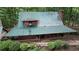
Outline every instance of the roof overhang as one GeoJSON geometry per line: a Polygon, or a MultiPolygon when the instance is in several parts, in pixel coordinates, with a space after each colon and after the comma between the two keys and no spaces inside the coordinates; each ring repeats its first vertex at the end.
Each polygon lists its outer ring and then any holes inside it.
{"type": "Polygon", "coordinates": [[[52,34],[65,33],[72,33],[77,31],[75,30],[74,30],[65,26],[49,26],[45,27],[38,27],[24,28],[14,28],[9,32],[5,35],[10,37],[11,36],[22,36],[35,35],[41,35],[48,34],[52,34]]]}

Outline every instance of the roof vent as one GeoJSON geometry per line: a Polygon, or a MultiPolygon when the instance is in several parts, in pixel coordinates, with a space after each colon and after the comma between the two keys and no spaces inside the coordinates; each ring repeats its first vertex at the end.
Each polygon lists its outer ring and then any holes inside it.
{"type": "Polygon", "coordinates": [[[38,22],[38,20],[26,20],[24,21],[23,22],[24,26],[27,27],[37,26],[38,22]]]}

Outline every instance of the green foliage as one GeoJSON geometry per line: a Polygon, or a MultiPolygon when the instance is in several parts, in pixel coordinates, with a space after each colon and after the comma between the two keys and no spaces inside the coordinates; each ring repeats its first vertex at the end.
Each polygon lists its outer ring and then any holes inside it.
{"type": "Polygon", "coordinates": [[[20,49],[20,43],[15,41],[13,41],[9,46],[9,51],[19,51],[20,49]]]}
{"type": "Polygon", "coordinates": [[[42,51],[40,49],[42,48],[35,47],[34,48],[29,50],[30,51],[42,51]]]}
{"type": "Polygon", "coordinates": [[[6,50],[5,44],[4,43],[0,41],[0,51],[5,50],[6,50]]]}
{"type": "Polygon", "coordinates": [[[29,47],[29,44],[27,43],[21,43],[20,45],[20,49],[23,51],[27,51],[29,47]]]}
{"type": "Polygon", "coordinates": [[[61,40],[57,40],[53,42],[49,42],[48,44],[48,48],[51,49],[58,49],[63,47],[66,48],[67,47],[64,41],[61,40]]]}
{"type": "Polygon", "coordinates": [[[34,44],[22,43],[21,42],[20,49],[23,51],[35,51],[40,49],[34,44]]]}
{"type": "Polygon", "coordinates": [[[6,40],[8,41],[0,41],[0,50],[3,51],[7,51],[9,49],[9,45],[10,45],[12,41],[10,40],[6,40]]]}
{"type": "Polygon", "coordinates": [[[66,42],[63,46],[64,50],[65,49],[69,48],[69,46],[66,42]]]}
{"type": "Polygon", "coordinates": [[[0,8],[0,20],[2,20],[2,23],[5,28],[9,28],[13,27],[16,23],[16,20],[18,16],[16,12],[17,11],[16,8],[12,8],[8,7],[6,8],[0,8]]]}
{"type": "MultiPolygon", "coordinates": [[[[33,43],[22,43],[15,41],[10,40],[6,40],[4,41],[0,41],[0,51],[45,51],[47,49],[45,48],[41,48],[37,47],[37,45],[33,43]]],[[[70,46],[63,41],[61,40],[55,40],[57,41],[49,42],[48,44],[48,48],[52,50],[58,49],[61,48],[68,48],[70,46]]]]}
{"type": "Polygon", "coordinates": [[[13,41],[9,40],[5,40],[7,41],[0,41],[0,50],[3,51],[18,51],[20,48],[20,43],[18,42],[13,41]]]}
{"type": "Polygon", "coordinates": [[[65,43],[63,42],[65,41],[60,40],[56,40],[54,43],[56,49],[63,47],[65,43]]]}
{"type": "Polygon", "coordinates": [[[33,43],[31,44],[29,44],[29,49],[27,50],[31,51],[35,51],[40,49],[33,43]]]}
{"type": "Polygon", "coordinates": [[[54,42],[49,42],[48,44],[48,48],[51,49],[55,49],[55,45],[54,42]]]}
{"type": "Polygon", "coordinates": [[[41,48],[39,48],[39,51],[45,51],[49,50],[45,47],[41,48]]]}
{"type": "Polygon", "coordinates": [[[0,41],[0,51],[36,51],[41,50],[33,43],[29,44],[31,43],[22,43],[15,41],[10,40],[6,40],[4,41],[0,41]]]}

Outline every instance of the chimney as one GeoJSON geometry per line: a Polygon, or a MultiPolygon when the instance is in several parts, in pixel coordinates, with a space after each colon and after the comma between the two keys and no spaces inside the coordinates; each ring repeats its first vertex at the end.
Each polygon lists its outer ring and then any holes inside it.
{"type": "Polygon", "coordinates": [[[59,13],[59,15],[63,21],[64,17],[64,10],[60,10],[59,13]]]}

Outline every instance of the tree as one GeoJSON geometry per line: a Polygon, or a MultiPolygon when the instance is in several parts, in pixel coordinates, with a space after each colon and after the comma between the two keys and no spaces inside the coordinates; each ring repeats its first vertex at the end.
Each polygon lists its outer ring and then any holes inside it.
{"type": "Polygon", "coordinates": [[[12,8],[6,7],[8,8],[0,8],[0,18],[2,21],[2,25],[3,23],[4,28],[8,28],[13,27],[16,22],[16,20],[18,16],[16,13],[16,8],[12,8]]]}

